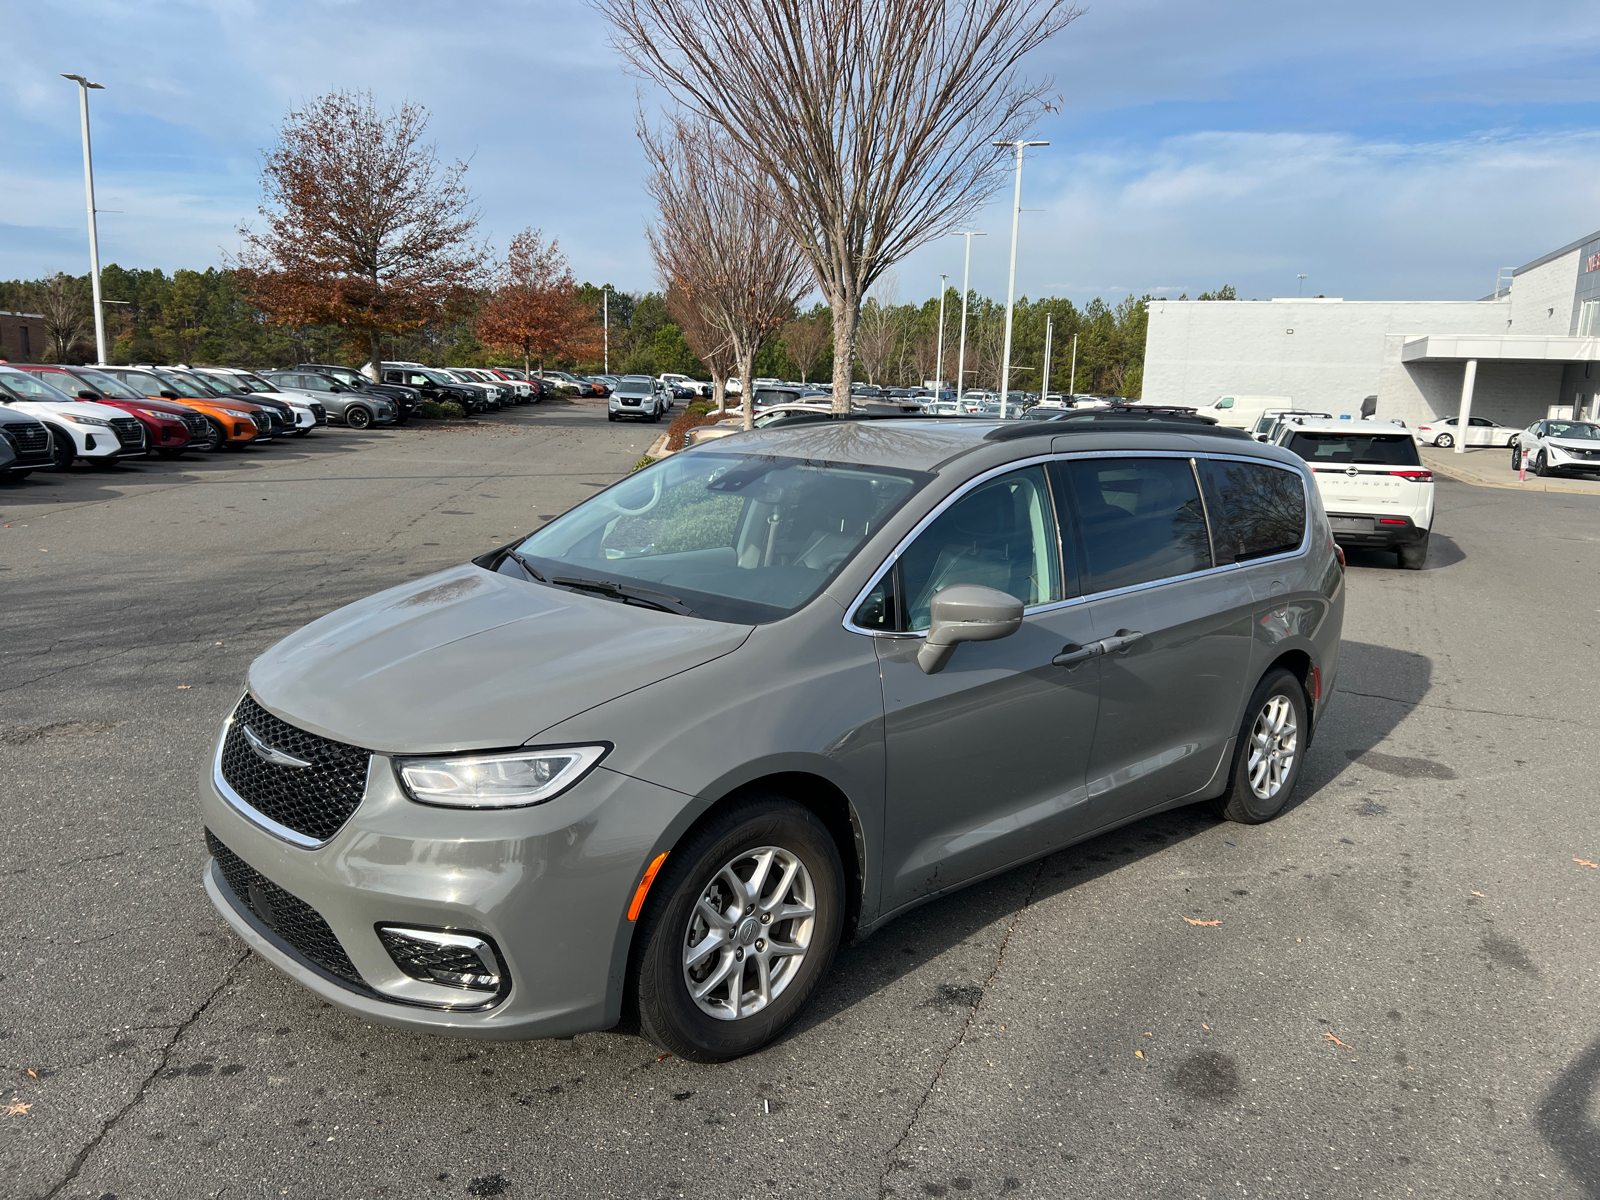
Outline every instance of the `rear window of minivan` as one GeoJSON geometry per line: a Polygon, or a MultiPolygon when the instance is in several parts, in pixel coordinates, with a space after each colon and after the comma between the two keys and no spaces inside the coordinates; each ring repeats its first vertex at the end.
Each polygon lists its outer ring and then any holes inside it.
{"type": "Polygon", "coordinates": [[[1414,438],[1405,434],[1388,434],[1296,432],[1286,443],[1285,447],[1313,465],[1321,464],[1346,463],[1398,466],[1417,466],[1420,462],[1414,438]]]}

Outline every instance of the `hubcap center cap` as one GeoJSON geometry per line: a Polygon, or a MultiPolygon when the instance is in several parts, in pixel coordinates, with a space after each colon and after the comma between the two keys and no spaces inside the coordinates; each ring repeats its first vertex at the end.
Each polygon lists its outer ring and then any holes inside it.
{"type": "Polygon", "coordinates": [[[748,918],[740,925],[737,932],[737,940],[741,945],[750,946],[756,939],[759,927],[758,922],[753,918],[748,918]]]}

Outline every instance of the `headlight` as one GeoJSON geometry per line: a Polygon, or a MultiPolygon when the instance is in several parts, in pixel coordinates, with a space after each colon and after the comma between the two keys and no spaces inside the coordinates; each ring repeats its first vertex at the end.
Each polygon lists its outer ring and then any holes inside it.
{"type": "Polygon", "coordinates": [[[76,424],[104,427],[111,427],[108,420],[92,416],[69,414],[62,414],[65,419],[76,424]]]}
{"type": "Polygon", "coordinates": [[[411,758],[399,760],[399,774],[410,796],[421,803],[462,808],[497,808],[526,806],[551,799],[579,781],[608,751],[607,745],[592,745],[541,750],[432,758],[411,758]]]}
{"type": "Polygon", "coordinates": [[[222,409],[223,412],[229,416],[239,420],[254,420],[252,414],[241,410],[222,409]]]}
{"type": "Polygon", "coordinates": [[[141,409],[135,411],[148,418],[161,421],[181,423],[181,419],[178,415],[152,410],[147,410],[141,409]]]}

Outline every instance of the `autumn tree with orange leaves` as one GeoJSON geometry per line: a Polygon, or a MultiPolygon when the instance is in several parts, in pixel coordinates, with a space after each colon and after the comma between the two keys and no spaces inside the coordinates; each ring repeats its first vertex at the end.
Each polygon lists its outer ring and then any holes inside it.
{"type": "Polygon", "coordinates": [[[542,376],[545,361],[591,357],[598,353],[601,334],[591,307],[578,300],[578,286],[555,237],[545,242],[539,229],[525,229],[512,239],[507,256],[496,271],[493,289],[474,322],[474,332],[481,342],[496,350],[522,353],[525,373],[536,359],[542,376]]]}
{"type": "Polygon", "coordinates": [[[287,117],[262,169],[264,230],[242,227],[238,277],[246,296],[273,322],[294,326],[331,324],[345,327],[356,344],[365,343],[375,372],[381,360],[380,334],[404,334],[448,315],[470,300],[487,256],[474,239],[478,217],[464,179],[465,163],[440,164],[435,145],[424,140],[430,114],[423,106],[407,102],[386,115],[378,111],[369,92],[329,92],[287,117]]]}

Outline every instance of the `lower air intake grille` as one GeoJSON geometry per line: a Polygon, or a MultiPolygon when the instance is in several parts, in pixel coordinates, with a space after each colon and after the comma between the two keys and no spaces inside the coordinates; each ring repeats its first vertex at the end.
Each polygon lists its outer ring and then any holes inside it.
{"type": "Polygon", "coordinates": [[[303,958],[345,981],[365,988],[365,983],[331,928],[316,910],[251,867],[230,850],[208,829],[205,834],[207,848],[217,863],[230,891],[239,902],[303,958]]]}
{"type": "Polygon", "coordinates": [[[221,766],[222,777],[247,804],[282,826],[320,842],[330,839],[358,808],[364,796],[370,756],[369,751],[304,731],[274,716],[246,695],[235,711],[222,747],[221,766]],[[299,767],[279,765],[262,758],[245,734],[247,728],[267,748],[310,765],[299,767]]]}

